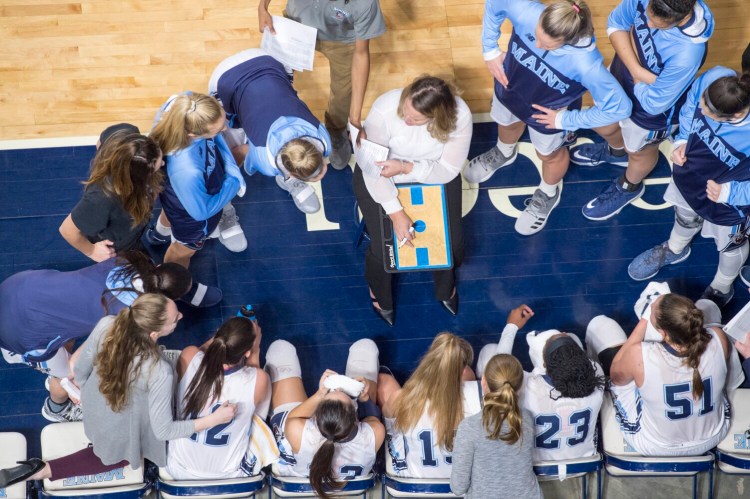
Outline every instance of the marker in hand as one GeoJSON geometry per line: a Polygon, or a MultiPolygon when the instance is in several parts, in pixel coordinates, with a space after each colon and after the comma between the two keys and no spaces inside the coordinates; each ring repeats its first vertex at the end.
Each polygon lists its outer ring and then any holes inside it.
{"type": "MultiPolygon", "coordinates": [[[[414,238],[416,224],[414,222],[409,229],[409,234],[414,238]]],[[[403,246],[405,245],[409,238],[405,237],[399,242],[398,247],[399,249],[403,246]]]]}

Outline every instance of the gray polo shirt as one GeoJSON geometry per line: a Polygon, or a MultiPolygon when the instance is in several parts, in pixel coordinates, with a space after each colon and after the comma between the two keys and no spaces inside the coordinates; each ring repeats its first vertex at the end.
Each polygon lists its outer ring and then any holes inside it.
{"type": "Polygon", "coordinates": [[[382,35],[386,31],[384,19],[377,0],[314,0],[288,0],[285,13],[288,18],[317,29],[317,36],[320,41],[337,41],[347,43],[353,43],[357,40],[368,40],[382,35]]]}

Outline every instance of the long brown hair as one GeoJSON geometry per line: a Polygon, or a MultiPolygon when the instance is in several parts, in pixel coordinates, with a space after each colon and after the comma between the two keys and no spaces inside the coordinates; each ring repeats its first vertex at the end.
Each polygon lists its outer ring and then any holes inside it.
{"type": "Polygon", "coordinates": [[[473,362],[473,349],[467,341],[451,333],[443,332],[436,336],[427,352],[422,358],[415,371],[404,385],[396,402],[394,410],[396,429],[404,434],[414,428],[429,403],[428,411],[433,420],[438,443],[447,451],[452,451],[456,429],[464,416],[462,388],[462,376],[464,369],[473,362]]]}
{"type": "Polygon", "coordinates": [[[170,300],[162,295],[146,293],[137,298],[130,308],[126,308],[118,313],[111,329],[107,332],[94,362],[99,378],[99,389],[113,412],[119,412],[128,404],[133,383],[138,379],[143,363],[149,359],[159,357],[160,353],[157,345],[150,337],[150,332],[159,331],[168,323],[167,307],[170,300]]]}
{"type": "Polygon", "coordinates": [[[518,393],[523,383],[523,370],[519,361],[510,354],[499,354],[492,357],[485,368],[484,376],[489,392],[484,395],[484,406],[482,412],[482,422],[491,440],[501,440],[510,444],[516,443],[522,436],[522,418],[520,402],[518,393]],[[507,422],[507,432],[502,431],[503,425],[507,422]]]}
{"type": "Polygon", "coordinates": [[[447,142],[450,134],[456,129],[458,114],[458,108],[456,99],[461,93],[454,84],[437,77],[427,75],[423,75],[418,77],[411,83],[404,88],[401,94],[397,115],[403,119],[403,105],[407,98],[411,99],[411,104],[414,109],[430,120],[426,128],[432,137],[442,143],[447,142]]]}
{"type": "Polygon", "coordinates": [[[353,404],[342,402],[338,400],[323,400],[318,406],[313,415],[317,427],[325,440],[316,452],[311,461],[309,471],[309,481],[316,494],[323,499],[330,499],[330,491],[342,488],[344,483],[336,480],[332,466],[335,450],[335,444],[350,437],[356,427],[357,422],[353,404]]]}
{"type": "Polygon", "coordinates": [[[675,345],[684,349],[685,355],[684,364],[693,369],[693,375],[692,379],[693,387],[692,395],[696,401],[702,397],[704,389],[702,379],[698,369],[702,355],[706,350],[712,337],[704,327],[704,319],[702,311],[696,307],[693,301],[681,295],[671,293],[662,296],[658,302],[654,326],[665,332],[669,341],[675,345]]]}
{"type": "Polygon", "coordinates": [[[189,384],[184,398],[185,404],[182,412],[183,418],[195,418],[208,402],[212,402],[218,399],[222,392],[224,377],[223,364],[235,366],[245,361],[244,354],[253,347],[257,334],[257,323],[245,317],[233,317],[222,324],[208,347],[197,371],[189,384]]]}
{"type": "Polygon", "coordinates": [[[222,107],[216,99],[207,95],[198,93],[183,93],[176,97],[162,113],[159,120],[152,129],[149,135],[159,146],[166,155],[189,146],[191,140],[191,134],[196,137],[208,134],[211,125],[219,121],[222,117],[222,107]]]}
{"type": "Polygon", "coordinates": [[[157,162],[161,156],[160,149],[153,140],[140,134],[123,131],[117,132],[107,139],[97,152],[91,164],[90,178],[83,184],[87,187],[97,184],[108,195],[117,198],[132,219],[132,227],[145,224],[150,218],[155,198],[163,188],[163,174],[157,162]]]}

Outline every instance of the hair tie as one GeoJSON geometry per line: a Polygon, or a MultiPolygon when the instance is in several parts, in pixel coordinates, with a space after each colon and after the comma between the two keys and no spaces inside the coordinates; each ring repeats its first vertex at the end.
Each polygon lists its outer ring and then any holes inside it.
{"type": "Polygon", "coordinates": [[[192,100],[190,109],[187,112],[188,114],[193,112],[196,111],[197,107],[197,101],[193,101],[192,100]]]}
{"type": "Polygon", "coordinates": [[[580,13],[580,8],[577,3],[573,3],[571,4],[572,8],[577,12],[575,13],[580,13]]]}

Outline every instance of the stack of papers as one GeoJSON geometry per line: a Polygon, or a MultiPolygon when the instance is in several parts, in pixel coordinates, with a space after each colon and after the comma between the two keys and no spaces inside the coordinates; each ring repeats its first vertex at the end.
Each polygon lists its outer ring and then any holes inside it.
{"type": "Polygon", "coordinates": [[[352,143],[354,153],[357,165],[362,170],[364,174],[375,178],[380,177],[381,167],[374,163],[388,160],[389,149],[388,148],[366,139],[361,139],[359,147],[356,143],[356,141],[359,130],[350,123],[348,127],[352,143]]]}
{"type": "Polygon", "coordinates": [[[317,29],[302,24],[284,17],[272,16],[273,24],[276,34],[272,34],[267,27],[264,31],[261,42],[261,48],[278,61],[296,71],[312,70],[316,43],[317,29]]]}
{"type": "Polygon", "coordinates": [[[735,315],[724,328],[725,333],[735,340],[739,340],[740,342],[744,342],[746,333],[750,332],[750,302],[744,306],[742,310],[735,315]]]}

